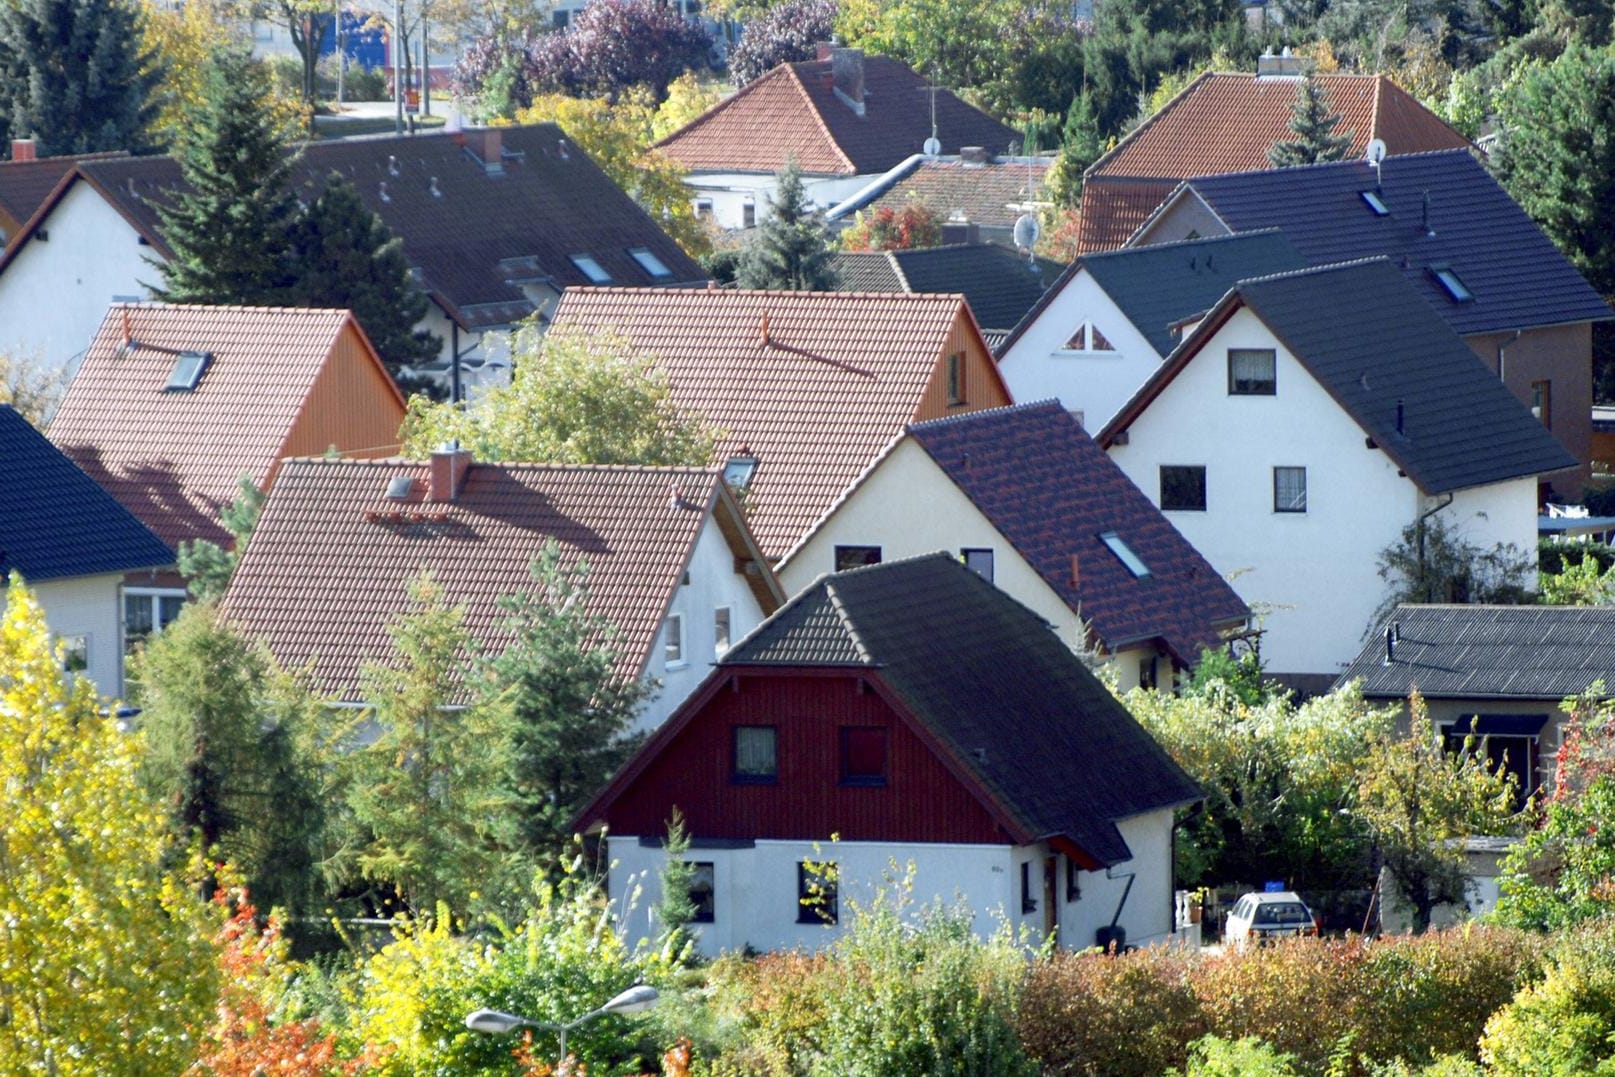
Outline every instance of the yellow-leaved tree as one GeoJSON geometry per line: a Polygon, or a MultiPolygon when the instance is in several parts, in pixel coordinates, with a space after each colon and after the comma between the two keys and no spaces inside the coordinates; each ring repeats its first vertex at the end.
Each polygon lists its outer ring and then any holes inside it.
{"type": "Polygon", "coordinates": [[[185,1071],[196,1050],[197,1034],[212,1021],[219,966],[210,940],[217,920],[207,903],[163,866],[164,826],[159,808],[144,796],[136,776],[139,735],[120,732],[113,718],[102,713],[93,685],[63,672],[39,603],[14,573],[8,583],[0,629],[0,875],[0,1074],[173,1074],[185,1071]]]}

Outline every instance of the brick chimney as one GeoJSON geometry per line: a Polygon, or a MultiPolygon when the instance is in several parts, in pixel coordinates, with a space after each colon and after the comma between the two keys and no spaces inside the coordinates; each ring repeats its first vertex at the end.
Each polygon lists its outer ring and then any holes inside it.
{"type": "Polygon", "coordinates": [[[1257,77],[1297,77],[1304,74],[1302,57],[1294,56],[1289,47],[1285,46],[1280,55],[1274,55],[1271,49],[1258,58],[1257,77]]]}
{"type": "Polygon", "coordinates": [[[460,448],[457,442],[449,441],[438,447],[431,453],[428,500],[434,502],[453,502],[458,498],[472,463],[472,453],[460,448]]]}
{"type": "Polygon", "coordinates": [[[967,166],[984,166],[991,163],[993,155],[989,150],[981,146],[962,146],[959,151],[960,162],[967,166]]]}
{"type": "Polygon", "coordinates": [[[12,139],[11,144],[11,160],[15,162],[32,161],[37,159],[37,149],[35,140],[31,138],[25,139],[12,139]]]}
{"type": "Polygon", "coordinates": [[[864,57],[861,49],[837,47],[832,50],[831,59],[834,91],[837,97],[850,107],[858,116],[865,115],[864,88],[864,57]]]}
{"type": "Polygon", "coordinates": [[[465,128],[465,148],[472,158],[481,164],[487,175],[503,175],[502,140],[502,133],[500,129],[492,127],[465,128]]]}

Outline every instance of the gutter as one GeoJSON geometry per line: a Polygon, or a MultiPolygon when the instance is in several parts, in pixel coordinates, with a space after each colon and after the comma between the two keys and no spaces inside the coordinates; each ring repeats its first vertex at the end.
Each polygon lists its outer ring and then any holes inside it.
{"type": "Polygon", "coordinates": [[[835,221],[856,210],[892,186],[911,172],[922,161],[928,159],[924,153],[912,155],[841,202],[827,210],[823,219],[828,222],[835,221]]]}

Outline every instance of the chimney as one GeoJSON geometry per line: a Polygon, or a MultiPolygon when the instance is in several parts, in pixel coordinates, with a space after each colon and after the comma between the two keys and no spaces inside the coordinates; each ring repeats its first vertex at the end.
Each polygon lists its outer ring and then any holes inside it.
{"type": "Polygon", "coordinates": [[[817,62],[822,62],[831,61],[835,48],[834,44],[829,42],[821,42],[815,44],[815,58],[817,62]]]}
{"type": "Polygon", "coordinates": [[[1382,665],[1391,665],[1395,660],[1394,649],[1397,637],[1394,627],[1387,627],[1384,631],[1384,657],[1382,665]]]}
{"type": "Polygon", "coordinates": [[[981,243],[979,225],[967,219],[954,219],[950,217],[942,226],[942,244],[947,245],[956,245],[961,244],[976,245],[981,243]]]}
{"type": "Polygon", "coordinates": [[[428,500],[435,502],[453,502],[458,498],[472,462],[471,452],[460,448],[456,440],[444,443],[432,452],[430,462],[430,474],[428,500]]]}
{"type": "Polygon", "coordinates": [[[992,154],[983,146],[962,146],[959,151],[960,162],[967,166],[984,166],[992,162],[992,154]]]}
{"type": "Polygon", "coordinates": [[[835,95],[851,108],[859,116],[865,115],[864,89],[864,57],[861,49],[836,47],[831,50],[831,60],[835,95]]]}
{"type": "Polygon", "coordinates": [[[1300,77],[1303,73],[1302,58],[1292,55],[1290,48],[1286,45],[1280,55],[1275,56],[1270,49],[1263,55],[1258,58],[1257,77],[1300,77]]]}
{"type": "Polygon", "coordinates": [[[35,140],[31,138],[25,139],[12,139],[11,144],[11,158],[12,162],[32,161],[37,159],[37,148],[35,140]]]}
{"type": "Polygon", "coordinates": [[[503,175],[502,140],[502,133],[500,129],[491,127],[466,128],[466,151],[481,165],[488,176],[503,175]]]}

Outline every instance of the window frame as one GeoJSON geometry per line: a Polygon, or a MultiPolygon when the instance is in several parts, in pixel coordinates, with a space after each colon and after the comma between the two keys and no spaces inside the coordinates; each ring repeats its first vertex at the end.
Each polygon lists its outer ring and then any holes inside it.
{"type": "Polygon", "coordinates": [[[1209,496],[1207,467],[1203,465],[1161,464],[1159,468],[1158,504],[1162,512],[1208,512],[1209,496]],[[1199,504],[1167,504],[1168,478],[1168,472],[1194,473],[1198,475],[1199,504]]]}
{"type": "Polygon", "coordinates": [[[755,198],[749,198],[742,202],[742,222],[741,227],[745,229],[755,228],[757,224],[757,218],[756,214],[757,204],[755,198]]]}
{"type": "Polygon", "coordinates": [[[947,402],[949,406],[958,406],[967,403],[966,369],[963,352],[951,352],[946,357],[946,378],[947,402]]]}
{"type": "Polygon", "coordinates": [[[835,861],[797,861],[797,923],[817,926],[824,925],[833,926],[839,924],[839,864],[835,861]],[[817,886],[817,894],[812,890],[817,886]]]}
{"type": "Polygon", "coordinates": [[[882,563],[883,547],[878,545],[838,544],[833,547],[834,571],[839,572],[875,565],[882,563]],[[862,551],[863,557],[873,553],[872,559],[851,562],[850,557],[859,556],[855,551],[862,551]]]}
{"type": "Polygon", "coordinates": [[[626,249],[629,255],[648,275],[657,280],[669,280],[674,276],[673,271],[652,251],[647,247],[639,246],[626,249]]]}
{"type": "Polygon", "coordinates": [[[1452,302],[1463,304],[1475,301],[1473,291],[1448,264],[1430,265],[1429,271],[1452,302]]]}
{"type": "Polygon", "coordinates": [[[585,251],[568,255],[569,260],[577,270],[586,276],[592,286],[606,285],[612,283],[612,277],[608,270],[590,253],[585,251]]]}
{"type": "Polygon", "coordinates": [[[740,724],[732,727],[731,732],[730,772],[731,784],[742,785],[777,785],[779,778],[778,725],[740,724]],[[772,768],[767,771],[741,771],[741,734],[749,731],[766,731],[769,737],[772,768]]]}
{"type": "Polygon", "coordinates": [[[670,612],[666,617],[664,624],[663,646],[664,650],[664,668],[673,669],[683,668],[688,665],[684,636],[683,617],[682,612],[670,612]]]}
{"type": "Polygon", "coordinates": [[[726,606],[714,608],[714,652],[717,657],[721,657],[732,647],[732,607],[726,606]]]}
{"type": "Polygon", "coordinates": [[[838,730],[839,750],[839,785],[845,787],[883,788],[889,784],[890,750],[889,730],[883,726],[855,725],[842,725],[838,730]],[[852,742],[855,737],[872,734],[878,739],[880,766],[878,772],[853,772],[851,763],[855,752],[852,742]]]}
{"type": "Polygon", "coordinates": [[[1228,396],[1276,396],[1277,378],[1277,348],[1241,348],[1229,347],[1227,351],[1228,396]],[[1272,372],[1270,377],[1262,380],[1236,377],[1235,368],[1237,358],[1264,357],[1272,363],[1272,372]]]}
{"type": "Polygon", "coordinates": [[[1307,467],[1295,465],[1275,465],[1272,470],[1273,510],[1274,514],[1303,515],[1309,511],[1307,467]],[[1300,507],[1286,506],[1281,495],[1281,473],[1300,474],[1300,507]]]}
{"type": "Polygon", "coordinates": [[[1098,534],[1099,540],[1123,565],[1136,580],[1152,576],[1151,568],[1142,558],[1116,531],[1105,531],[1098,534]]]}
{"type": "Polygon", "coordinates": [[[960,550],[961,561],[969,569],[991,584],[995,581],[995,563],[994,550],[990,548],[977,548],[965,547],[960,550]],[[981,568],[979,563],[973,563],[974,558],[977,562],[985,558],[985,572],[981,568]]]}
{"type": "Polygon", "coordinates": [[[1028,915],[1036,912],[1038,908],[1038,903],[1032,891],[1032,861],[1023,861],[1020,865],[1020,906],[1022,915],[1028,915]]]}
{"type": "Polygon", "coordinates": [[[1531,385],[1532,393],[1531,410],[1540,423],[1548,430],[1552,430],[1552,383],[1551,379],[1534,380],[1531,385]]]}
{"type": "Polygon", "coordinates": [[[685,861],[692,869],[688,897],[695,911],[690,919],[692,923],[709,924],[716,923],[715,884],[716,880],[715,861],[685,861]],[[701,877],[704,873],[704,891],[701,886],[701,877]]]}
{"type": "Polygon", "coordinates": [[[120,610],[119,626],[125,655],[132,653],[134,646],[146,639],[161,632],[180,615],[188,601],[188,592],[182,588],[140,587],[124,587],[122,591],[123,606],[120,610]],[[129,632],[129,601],[132,597],[146,600],[152,623],[152,628],[135,636],[129,632]],[[178,604],[172,616],[165,620],[162,616],[162,601],[166,598],[178,599],[178,604]]]}

